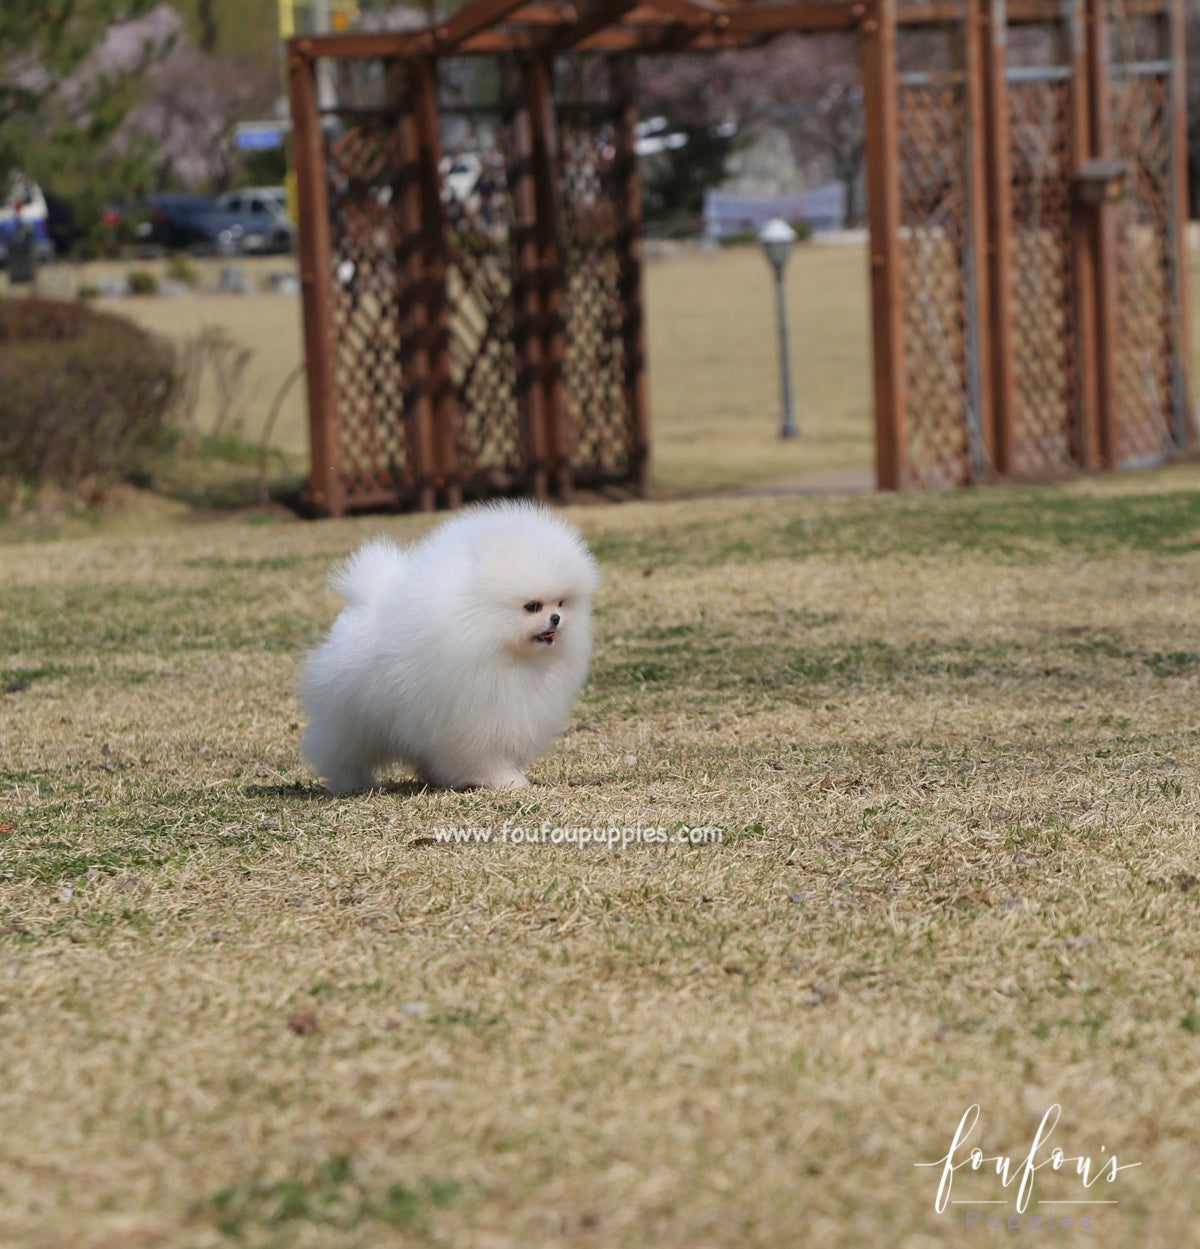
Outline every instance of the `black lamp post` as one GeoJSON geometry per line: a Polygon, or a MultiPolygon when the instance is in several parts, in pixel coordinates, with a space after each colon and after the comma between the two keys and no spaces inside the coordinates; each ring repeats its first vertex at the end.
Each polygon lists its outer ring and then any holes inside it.
{"type": "Polygon", "coordinates": [[[787,314],[783,278],[785,268],[797,236],[791,226],[779,217],[767,222],[757,234],[774,273],[775,280],[782,402],[782,420],[780,436],[785,439],[798,436],[799,430],[793,414],[791,390],[787,314]]]}

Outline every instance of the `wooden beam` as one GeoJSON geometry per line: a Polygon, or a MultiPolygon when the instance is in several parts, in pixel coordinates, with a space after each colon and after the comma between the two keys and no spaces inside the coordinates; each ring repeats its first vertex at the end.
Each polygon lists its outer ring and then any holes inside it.
{"type": "MultiPolygon", "coordinates": [[[[533,51],[539,46],[539,35],[530,29],[517,29],[506,27],[498,27],[479,32],[454,49],[453,55],[479,55],[517,53],[533,51]]],[[[557,27],[553,29],[565,29],[565,27],[557,27]]],[[[545,27],[538,29],[545,31],[545,27]]]]}
{"type": "MultiPolygon", "coordinates": [[[[988,257],[988,245],[998,237],[990,231],[988,170],[998,156],[988,140],[989,103],[993,122],[1001,109],[1006,120],[1008,104],[1003,72],[995,83],[987,74],[989,50],[984,48],[986,0],[970,0],[963,19],[965,43],[964,61],[967,119],[967,213],[965,226],[969,247],[963,263],[969,265],[966,315],[974,325],[973,336],[968,330],[969,403],[973,403],[976,441],[968,446],[968,482],[985,479],[996,462],[997,443],[994,419],[993,348],[998,342],[992,332],[991,278],[994,272],[988,257]],[[989,102],[984,96],[988,86],[996,91],[989,102]]],[[[1005,235],[1011,227],[1008,214],[998,222],[998,232],[1005,235]]],[[[1001,125],[1001,131],[1007,152],[1007,125],[1001,125]]],[[[1007,205],[1007,182],[1003,194],[1007,205]]]]}
{"type": "Polygon", "coordinates": [[[522,82],[514,88],[519,100],[511,127],[516,160],[513,193],[514,222],[513,227],[515,269],[513,287],[519,361],[517,396],[523,434],[521,458],[530,475],[529,492],[541,500],[548,495],[548,448],[541,270],[539,251],[539,214],[534,123],[545,65],[539,57],[521,65],[522,82]]]}
{"type": "Polygon", "coordinates": [[[626,15],[625,22],[634,23],[639,21],[639,11],[644,9],[654,22],[660,23],[664,18],[687,25],[709,26],[717,19],[729,17],[727,7],[710,0],[643,0],[640,6],[626,15]]]}
{"type": "MultiPolygon", "coordinates": [[[[413,31],[365,32],[299,36],[289,41],[289,55],[345,59],[450,54],[491,54],[540,48],[553,52],[574,47],[591,51],[669,51],[684,47],[711,51],[746,46],[789,32],[845,30],[860,24],[866,8],[862,0],[795,0],[789,3],[722,4],[719,0],[604,0],[587,10],[549,0],[475,0],[448,21],[413,31]]],[[[956,25],[962,20],[962,0],[904,0],[895,8],[899,25],[956,25]]],[[[1007,0],[1006,19],[1009,27],[1047,21],[1047,0],[1007,0]]],[[[1122,12],[1127,17],[1164,15],[1173,0],[1125,0],[1122,12]]]]}
{"type": "Polygon", "coordinates": [[[726,23],[718,27],[730,35],[752,35],[807,31],[847,30],[858,25],[865,14],[865,6],[860,3],[844,3],[796,2],[764,7],[749,7],[730,12],[726,23]]]}
{"type": "Polygon", "coordinates": [[[295,52],[288,59],[291,116],[293,120],[292,149],[297,178],[299,261],[302,297],[305,365],[308,400],[310,457],[310,494],[313,507],[335,517],[345,512],[345,489],[342,481],[337,411],[333,380],[331,249],[325,168],[325,143],[320,124],[313,63],[295,52]]]}
{"type": "Polygon", "coordinates": [[[629,408],[628,445],[628,471],[639,493],[645,495],[649,488],[649,403],[646,362],[645,320],[642,275],[642,201],[640,169],[636,154],[637,107],[634,62],[630,56],[612,62],[610,72],[614,94],[622,107],[615,131],[616,161],[619,174],[618,222],[619,288],[624,308],[623,327],[624,349],[624,387],[629,408]]]}
{"type": "Polygon", "coordinates": [[[322,58],[350,59],[367,58],[387,59],[427,53],[434,49],[431,32],[423,30],[403,32],[351,32],[336,34],[297,36],[288,41],[289,57],[296,56],[309,61],[322,58]]]}
{"type": "Polygon", "coordinates": [[[422,164],[428,159],[427,120],[421,107],[421,96],[427,90],[433,67],[427,58],[417,58],[406,65],[406,80],[398,90],[404,94],[397,130],[405,175],[398,208],[403,232],[401,257],[403,277],[400,338],[404,403],[403,422],[411,431],[407,443],[410,476],[416,488],[418,506],[427,512],[435,507],[438,470],[430,376],[430,303],[426,267],[426,235],[424,217],[422,164]]]}
{"type": "MultiPolygon", "coordinates": [[[[289,41],[289,54],[295,53],[309,59],[326,57],[337,59],[388,58],[422,55],[443,55],[484,49],[463,47],[482,33],[493,30],[529,4],[529,0],[475,0],[446,22],[411,31],[359,32],[300,36],[289,41]]],[[[547,6],[543,4],[534,7],[534,19],[524,24],[534,28],[544,26],[547,6]]]]}
{"type": "Polygon", "coordinates": [[[574,46],[581,51],[668,53],[678,51],[717,51],[757,46],[782,34],[809,31],[853,30],[860,24],[866,6],[857,0],[850,4],[828,3],[805,3],[777,5],[762,11],[706,11],[703,22],[690,13],[685,20],[664,20],[652,23],[636,20],[640,16],[637,10],[632,10],[614,23],[580,38],[574,46]]]}
{"type": "Polygon", "coordinates": [[[524,4],[506,19],[509,24],[516,26],[560,26],[573,23],[578,20],[578,12],[574,5],[566,4],[558,5],[545,1],[534,0],[534,2],[524,4]]]}
{"type": "Polygon", "coordinates": [[[1004,0],[978,0],[980,19],[985,17],[980,34],[985,106],[984,160],[987,239],[987,263],[990,295],[990,343],[979,340],[992,357],[992,414],[991,451],[994,467],[1001,476],[1013,471],[1017,412],[1015,384],[1013,342],[1012,202],[1009,103],[1007,77],[1007,29],[1004,0]]]}
{"type": "Polygon", "coordinates": [[[900,285],[900,218],[897,109],[896,9],[894,0],[872,0],[862,27],[862,46],[873,345],[877,482],[880,489],[897,489],[906,484],[906,428],[903,326],[900,285]]]}
{"type": "MultiPolygon", "coordinates": [[[[412,65],[411,106],[415,114],[418,142],[417,165],[420,211],[421,290],[425,306],[431,453],[434,459],[429,480],[442,488],[446,505],[454,509],[462,503],[461,475],[457,452],[461,415],[452,376],[448,248],[444,230],[441,165],[442,153],[436,62],[431,58],[422,58],[412,65]]],[[[422,500],[427,495],[422,481],[422,500]]]]}
{"type": "Polygon", "coordinates": [[[551,482],[557,495],[565,501],[572,496],[574,485],[571,462],[571,440],[565,372],[566,340],[564,320],[565,278],[561,247],[565,231],[561,187],[561,157],[553,95],[551,62],[549,57],[538,57],[527,68],[525,84],[533,137],[533,182],[536,194],[536,235],[541,325],[546,445],[551,482]]]}
{"type": "Polygon", "coordinates": [[[475,0],[457,12],[450,20],[430,28],[438,54],[446,54],[452,52],[477,33],[495,27],[522,7],[528,0],[475,0]]]}
{"type": "MultiPolygon", "coordinates": [[[[962,20],[963,12],[961,0],[902,0],[898,8],[898,22],[900,26],[938,24],[955,25],[962,20]]],[[[1032,24],[1042,25],[1056,17],[1059,11],[1056,5],[1043,0],[1008,0],[1006,7],[1006,23],[1009,27],[1032,24]]],[[[1168,0],[1124,0],[1121,8],[1123,20],[1138,16],[1151,16],[1162,12],[1168,0]]]]}
{"type": "Polygon", "coordinates": [[[625,14],[637,6],[642,0],[602,0],[567,31],[553,33],[546,37],[542,46],[548,52],[562,51],[582,44],[590,37],[619,21],[625,14]]]}
{"type": "MultiPolygon", "coordinates": [[[[1075,458],[1082,467],[1093,468],[1100,466],[1097,329],[1096,220],[1092,210],[1076,200],[1071,207],[1071,228],[1079,386],[1072,441],[1075,458]]],[[[1072,72],[1070,83],[1070,131],[1068,157],[1072,170],[1078,170],[1093,154],[1089,77],[1089,56],[1085,0],[1071,0],[1068,31],[1068,47],[1072,72]]]]}
{"type": "MultiPolygon", "coordinates": [[[[1117,403],[1116,374],[1117,330],[1117,269],[1115,204],[1104,202],[1092,209],[1093,250],[1096,332],[1097,387],[1096,408],[1096,462],[1100,467],[1115,468],[1120,453],[1118,431],[1120,416],[1117,403]]],[[[1107,0],[1087,0],[1089,21],[1087,47],[1092,156],[1109,157],[1114,156],[1112,129],[1109,107],[1111,96],[1110,61],[1110,32],[1107,0]]]]}
{"type": "Polygon", "coordinates": [[[1172,376],[1174,407],[1175,443],[1181,450],[1194,446],[1198,433],[1189,393],[1189,370],[1191,347],[1187,232],[1188,216],[1187,80],[1185,60],[1186,33],[1183,0],[1169,0],[1167,35],[1171,67],[1169,85],[1169,114],[1171,121],[1171,197],[1165,208],[1168,218],[1168,236],[1174,246],[1171,261],[1175,288],[1165,293],[1170,303],[1170,322],[1175,342],[1172,376]]]}

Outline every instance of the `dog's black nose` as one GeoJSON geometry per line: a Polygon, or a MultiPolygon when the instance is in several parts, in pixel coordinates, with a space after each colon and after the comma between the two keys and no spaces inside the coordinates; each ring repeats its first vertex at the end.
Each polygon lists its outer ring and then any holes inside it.
{"type": "Polygon", "coordinates": [[[560,624],[561,616],[557,613],[552,613],[549,618],[549,623],[551,628],[555,628],[560,624]]]}

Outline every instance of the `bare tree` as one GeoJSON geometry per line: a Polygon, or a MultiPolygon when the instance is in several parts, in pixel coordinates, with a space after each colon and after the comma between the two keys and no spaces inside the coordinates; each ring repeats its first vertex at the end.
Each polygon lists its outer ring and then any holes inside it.
{"type": "Polygon", "coordinates": [[[150,73],[148,91],[126,120],[122,135],[130,143],[141,136],[155,135],[158,153],[156,180],[159,184],[205,185],[217,190],[227,186],[234,170],[233,129],[237,121],[273,115],[279,84],[271,53],[212,56],[195,47],[180,44],[150,73]]]}
{"type": "Polygon", "coordinates": [[[782,38],[760,48],[709,55],[644,58],[640,79],[643,113],[658,109],[680,124],[713,125],[719,122],[735,122],[742,141],[775,126],[789,137],[798,162],[823,165],[846,189],[847,220],[856,223],[862,213],[857,200],[864,154],[862,96],[857,37],[853,34],[823,34],[782,38]]]}

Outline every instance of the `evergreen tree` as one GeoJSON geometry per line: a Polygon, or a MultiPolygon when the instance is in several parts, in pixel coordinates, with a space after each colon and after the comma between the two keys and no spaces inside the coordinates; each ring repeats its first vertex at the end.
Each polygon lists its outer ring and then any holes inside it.
{"type": "Polygon", "coordinates": [[[106,198],[117,198],[134,188],[147,155],[146,150],[115,151],[110,140],[137,97],[143,71],[150,60],[165,49],[140,33],[135,23],[124,28],[137,46],[109,51],[111,29],[134,21],[152,8],[152,0],[23,0],[18,4],[0,4],[0,180],[16,169],[49,186],[89,213],[106,198]]]}

